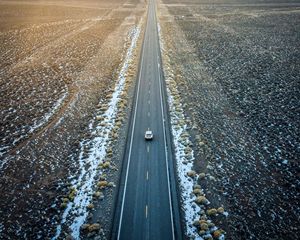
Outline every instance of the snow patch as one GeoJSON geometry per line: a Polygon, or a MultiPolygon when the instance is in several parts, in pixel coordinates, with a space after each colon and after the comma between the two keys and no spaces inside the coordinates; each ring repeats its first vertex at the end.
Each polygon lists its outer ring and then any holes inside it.
{"type": "MultiPolygon", "coordinates": [[[[46,124],[50,119],[57,111],[61,106],[64,100],[68,95],[68,92],[65,92],[57,101],[50,111],[42,117],[39,121],[35,121],[33,125],[30,128],[26,135],[22,135],[14,140],[11,146],[15,146],[19,141],[23,139],[27,136],[27,134],[31,134],[36,130],[46,124]]],[[[10,147],[8,146],[0,146],[0,157],[1,157],[7,153],[10,149],[10,147]]],[[[6,159],[0,163],[0,169],[2,169],[8,159],[6,159]]]]}
{"type": "Polygon", "coordinates": [[[42,126],[48,122],[49,120],[60,107],[65,98],[68,96],[68,92],[65,92],[60,99],[58,99],[54,106],[51,110],[50,112],[49,112],[45,115],[43,117],[40,121],[34,123],[34,124],[29,131],[29,133],[33,133],[34,131],[42,126]]]}
{"type": "MultiPolygon", "coordinates": [[[[89,125],[89,129],[91,130],[91,139],[83,140],[80,144],[81,151],[79,157],[79,177],[71,182],[72,187],[77,190],[73,202],[69,202],[62,216],[61,223],[57,226],[55,235],[52,239],[57,239],[61,234],[63,225],[67,225],[70,229],[70,233],[74,239],[80,239],[80,227],[85,221],[88,215],[87,205],[91,203],[93,188],[97,182],[97,175],[100,170],[97,170],[98,165],[103,162],[106,156],[107,147],[109,146],[111,141],[109,136],[114,127],[116,118],[118,111],[118,103],[121,98],[125,86],[126,78],[126,74],[129,68],[133,56],[133,52],[136,46],[139,35],[140,35],[141,23],[132,29],[129,34],[129,38],[131,39],[131,43],[128,49],[113,93],[106,110],[102,115],[104,120],[97,126],[93,130],[92,126],[94,121],[93,119],[89,125]],[[89,149],[87,156],[85,149],[89,149]]],[[[72,175],[70,179],[74,179],[72,175]]]]}
{"type": "MultiPolygon", "coordinates": [[[[193,149],[191,148],[192,144],[189,137],[188,130],[182,104],[179,96],[180,96],[174,79],[174,75],[168,64],[167,54],[164,54],[167,63],[165,68],[163,69],[167,88],[167,94],[170,113],[171,128],[173,139],[173,143],[175,147],[175,154],[177,169],[177,175],[179,179],[179,184],[181,192],[181,199],[182,207],[184,211],[186,235],[191,239],[200,240],[211,238],[211,234],[207,232],[202,238],[199,234],[196,227],[193,226],[193,222],[200,219],[200,212],[206,210],[200,208],[200,206],[195,203],[196,196],[193,192],[193,187],[197,184],[198,176],[190,177],[186,174],[191,171],[192,171],[195,158],[193,149]]],[[[164,40],[161,33],[161,28],[158,22],[158,27],[160,46],[163,52],[167,52],[164,46],[164,40]]],[[[222,234],[218,239],[223,239],[226,237],[222,234]]],[[[224,212],[224,216],[228,216],[228,212],[224,212]]],[[[219,228],[215,227],[211,231],[217,230],[219,228]]],[[[207,221],[211,223],[211,220],[207,221]]]]}
{"type": "MultiPolygon", "coordinates": [[[[193,223],[195,219],[199,219],[200,215],[200,207],[194,202],[196,198],[195,195],[190,195],[193,191],[193,187],[197,181],[197,177],[193,180],[187,176],[187,172],[191,171],[193,167],[194,153],[192,149],[190,149],[190,153],[186,154],[186,149],[191,143],[188,136],[186,134],[187,126],[183,112],[183,108],[181,103],[174,99],[174,95],[178,95],[178,91],[176,87],[171,87],[173,79],[173,75],[171,72],[164,70],[165,79],[167,87],[167,94],[171,120],[171,127],[173,138],[173,143],[175,147],[175,155],[177,166],[177,173],[179,180],[180,187],[181,191],[182,205],[185,215],[185,222],[187,234],[189,236],[199,236],[196,233],[196,228],[193,227],[193,223]]],[[[164,41],[161,34],[160,25],[158,25],[160,44],[161,49],[165,52],[164,45],[164,41]]],[[[202,239],[201,237],[197,237],[194,239],[202,239]]]]}

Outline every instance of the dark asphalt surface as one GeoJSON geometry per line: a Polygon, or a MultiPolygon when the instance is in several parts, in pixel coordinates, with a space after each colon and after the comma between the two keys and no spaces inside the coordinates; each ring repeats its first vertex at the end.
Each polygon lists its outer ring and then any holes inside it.
{"type": "Polygon", "coordinates": [[[128,239],[132,240],[137,239],[181,239],[181,232],[180,221],[173,162],[172,157],[167,112],[165,92],[160,64],[161,63],[155,4],[154,0],[150,0],[149,4],[148,15],[143,45],[140,62],[140,69],[137,81],[136,93],[133,112],[129,129],[119,192],[112,233],[112,239],[128,239]],[[153,130],[154,137],[152,141],[145,141],[144,134],[147,129],[153,130]]]}

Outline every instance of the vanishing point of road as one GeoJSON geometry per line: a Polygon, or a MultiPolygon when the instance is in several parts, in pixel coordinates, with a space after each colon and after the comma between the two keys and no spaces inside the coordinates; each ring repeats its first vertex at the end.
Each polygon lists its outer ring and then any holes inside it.
{"type": "Polygon", "coordinates": [[[156,11],[155,0],[149,0],[147,20],[140,61],[140,65],[136,89],[134,105],[127,140],[119,192],[115,214],[112,233],[112,239],[129,240],[136,240],[151,239],[155,240],[182,239],[182,234],[179,213],[180,212],[177,195],[175,174],[171,148],[170,132],[167,111],[167,100],[165,94],[165,86],[162,75],[160,49],[156,16],[156,11]],[[144,141],[144,134],[147,129],[153,130],[154,137],[152,141],[144,141]]]}

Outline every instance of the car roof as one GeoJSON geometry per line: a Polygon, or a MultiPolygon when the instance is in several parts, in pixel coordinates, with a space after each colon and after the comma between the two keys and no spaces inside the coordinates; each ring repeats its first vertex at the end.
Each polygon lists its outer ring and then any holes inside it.
{"type": "Polygon", "coordinates": [[[151,130],[147,130],[146,133],[147,134],[152,134],[152,131],[151,130]]]}

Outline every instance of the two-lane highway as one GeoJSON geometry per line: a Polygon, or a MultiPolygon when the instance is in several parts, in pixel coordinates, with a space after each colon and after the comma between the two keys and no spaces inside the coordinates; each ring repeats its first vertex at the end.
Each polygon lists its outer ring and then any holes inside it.
{"type": "Polygon", "coordinates": [[[164,88],[162,76],[159,42],[156,15],[156,9],[154,0],[150,0],[140,63],[139,75],[138,76],[134,108],[131,119],[131,124],[128,135],[122,176],[120,183],[119,195],[115,215],[112,237],[114,239],[128,239],[132,240],[153,239],[181,239],[181,233],[178,204],[171,150],[170,137],[170,132],[167,126],[166,105],[166,100],[164,96],[164,88]],[[152,141],[145,141],[144,134],[147,129],[153,130],[154,137],[152,141]]]}

